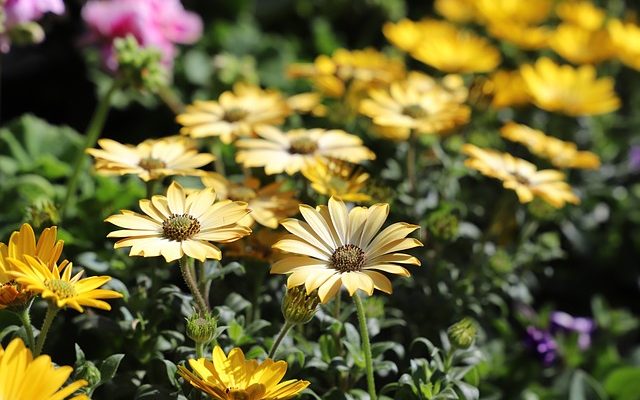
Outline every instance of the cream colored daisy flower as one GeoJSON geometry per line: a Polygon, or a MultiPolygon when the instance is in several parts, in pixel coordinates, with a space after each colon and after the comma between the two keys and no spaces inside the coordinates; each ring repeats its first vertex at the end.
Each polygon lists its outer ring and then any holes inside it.
{"type": "Polygon", "coordinates": [[[140,207],[146,215],[124,210],[119,214],[110,216],[105,221],[126,229],[110,232],[107,237],[122,238],[115,243],[114,248],[131,247],[130,255],[147,257],[162,256],[169,262],[180,258],[185,254],[201,261],[208,259],[220,260],[222,255],[220,249],[210,242],[226,243],[236,240],[251,233],[251,229],[237,223],[248,214],[247,203],[228,200],[216,202],[216,193],[210,188],[193,192],[187,196],[179,183],[173,182],[168,189],[167,196],[157,195],[150,200],[144,199],[139,202],[140,207]]]}
{"type": "Polygon", "coordinates": [[[281,223],[291,234],[274,244],[274,248],[290,253],[272,264],[271,274],[290,274],[287,283],[288,288],[305,285],[308,294],[318,288],[318,295],[324,304],[335,296],[343,285],[352,297],[359,288],[370,296],[376,288],[386,293],[392,293],[392,283],[380,271],[406,276],[410,275],[408,270],[401,265],[420,265],[420,261],[416,258],[400,251],[422,246],[420,240],[405,237],[420,226],[404,223],[395,223],[379,232],[389,213],[389,204],[376,204],[370,207],[354,207],[349,211],[343,202],[332,197],[327,206],[321,205],[315,208],[305,205],[300,205],[300,211],[305,221],[294,219],[287,219],[281,223]]]}
{"type": "Polygon", "coordinates": [[[256,131],[258,138],[252,139],[242,139],[235,142],[238,149],[236,161],[246,167],[264,167],[265,173],[269,175],[284,172],[291,175],[301,170],[305,163],[313,162],[316,156],[327,158],[335,158],[355,163],[375,159],[375,154],[362,144],[362,140],[358,137],[340,130],[310,129],[296,129],[284,132],[272,127],[264,127],[256,131]]]}

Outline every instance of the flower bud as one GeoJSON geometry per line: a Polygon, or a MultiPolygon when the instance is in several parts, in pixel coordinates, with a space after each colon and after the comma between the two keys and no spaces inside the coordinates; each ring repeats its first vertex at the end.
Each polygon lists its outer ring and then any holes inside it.
{"type": "Polygon", "coordinates": [[[203,316],[201,316],[197,313],[193,313],[187,320],[186,330],[187,336],[197,343],[208,343],[212,341],[216,338],[217,322],[216,318],[209,313],[207,313],[203,316]]]}
{"type": "Polygon", "coordinates": [[[451,241],[457,237],[459,228],[459,218],[451,211],[450,207],[442,207],[429,215],[426,222],[428,230],[435,238],[446,241],[451,241]]]}
{"type": "Polygon", "coordinates": [[[20,45],[38,44],[44,40],[45,34],[43,29],[38,23],[32,22],[26,22],[24,23],[18,24],[10,28],[8,32],[11,42],[20,45]]]}
{"type": "Polygon", "coordinates": [[[146,90],[154,93],[167,84],[168,79],[166,70],[161,64],[162,55],[157,49],[140,47],[134,36],[129,35],[124,38],[119,38],[114,41],[114,45],[120,77],[125,81],[127,86],[140,90],[146,90]]]}
{"type": "Polygon", "coordinates": [[[56,225],[60,222],[60,216],[58,211],[52,201],[48,199],[38,199],[25,208],[25,221],[37,229],[47,226],[56,225]]]}
{"type": "Polygon", "coordinates": [[[90,361],[85,361],[81,364],[75,366],[74,371],[74,379],[85,379],[88,383],[87,387],[90,388],[98,384],[101,379],[101,375],[100,371],[94,363],[90,361]]]}
{"type": "Polygon", "coordinates": [[[461,349],[465,349],[469,348],[472,344],[475,338],[477,331],[475,323],[471,318],[466,317],[461,320],[448,328],[447,332],[449,339],[454,346],[461,349]]]}
{"type": "Polygon", "coordinates": [[[311,294],[307,294],[304,284],[287,289],[281,307],[283,315],[286,321],[293,324],[306,324],[312,319],[315,314],[317,306],[320,302],[320,299],[317,294],[317,290],[314,290],[311,294]]]}

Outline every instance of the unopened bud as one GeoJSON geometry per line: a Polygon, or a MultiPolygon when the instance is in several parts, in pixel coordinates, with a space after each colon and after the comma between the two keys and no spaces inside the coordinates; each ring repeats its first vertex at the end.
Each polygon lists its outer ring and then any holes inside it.
{"type": "Polygon", "coordinates": [[[87,387],[90,388],[98,384],[101,379],[101,375],[100,371],[94,363],[90,361],[85,361],[81,364],[75,366],[74,371],[74,379],[85,379],[88,383],[87,387]]]}
{"type": "Polygon", "coordinates": [[[146,90],[154,93],[167,84],[168,79],[166,70],[161,64],[162,55],[159,50],[152,48],[145,48],[141,47],[133,36],[129,35],[124,38],[119,38],[114,41],[114,45],[116,56],[118,63],[118,72],[127,85],[138,90],[146,90]]]}
{"type": "Polygon", "coordinates": [[[187,320],[187,324],[186,328],[187,336],[197,343],[208,343],[214,340],[216,336],[217,324],[217,319],[207,312],[204,316],[201,316],[197,313],[193,313],[187,320]]]}
{"type": "Polygon", "coordinates": [[[44,31],[40,25],[34,22],[26,22],[24,23],[18,24],[10,28],[8,32],[10,38],[13,43],[21,45],[37,44],[43,41],[45,36],[44,31]]]}
{"type": "Polygon", "coordinates": [[[288,288],[283,300],[282,307],[282,312],[286,321],[293,324],[306,324],[313,318],[320,300],[316,289],[308,295],[304,286],[305,285],[302,285],[288,288]]]}
{"type": "Polygon", "coordinates": [[[25,211],[25,221],[37,229],[41,228],[44,226],[57,225],[60,221],[60,216],[58,211],[52,201],[48,199],[38,199],[28,206],[25,211]]]}
{"type": "Polygon", "coordinates": [[[475,338],[477,331],[475,323],[472,319],[466,317],[449,327],[447,331],[449,339],[454,346],[461,349],[465,349],[469,348],[472,344],[475,338]]]}

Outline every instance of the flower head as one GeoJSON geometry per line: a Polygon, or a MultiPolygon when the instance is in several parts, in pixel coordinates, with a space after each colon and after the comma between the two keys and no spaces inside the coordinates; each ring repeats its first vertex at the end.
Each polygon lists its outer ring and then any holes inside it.
{"type": "Polygon", "coordinates": [[[550,29],[544,26],[539,26],[527,25],[507,20],[491,20],[488,26],[488,30],[494,37],[511,43],[525,50],[535,50],[547,47],[551,34],[550,29]]]}
{"type": "Polygon", "coordinates": [[[513,107],[525,105],[531,103],[531,98],[527,90],[525,83],[519,70],[512,71],[502,70],[498,70],[491,74],[487,81],[482,81],[480,86],[481,96],[485,96],[489,98],[491,107],[498,109],[508,107],[513,107]]]}
{"type": "Polygon", "coordinates": [[[595,68],[589,64],[574,68],[568,65],[557,65],[550,58],[542,57],[532,65],[528,64],[521,67],[521,73],[527,88],[535,104],[542,109],[549,111],[555,111],[571,116],[592,115],[608,113],[614,111],[620,107],[620,101],[614,90],[614,80],[609,77],[597,79],[595,68]]]}
{"type": "Polygon", "coordinates": [[[190,44],[198,40],[202,33],[202,21],[197,14],[185,10],[179,0],[114,0],[108,1],[90,0],[85,5],[82,11],[82,16],[89,28],[93,39],[98,42],[101,47],[105,64],[110,69],[115,71],[118,66],[113,50],[113,42],[117,38],[133,35],[138,43],[143,47],[154,47],[162,53],[163,63],[170,68],[177,53],[175,44],[190,44]]]}
{"type": "Polygon", "coordinates": [[[524,145],[533,153],[539,156],[550,160],[553,165],[559,168],[571,168],[594,169],[599,168],[600,164],[600,158],[595,154],[588,151],[578,151],[576,144],[571,142],[567,142],[548,135],[541,131],[533,129],[525,125],[510,122],[501,128],[501,135],[507,139],[524,145]]]}
{"type": "Polygon", "coordinates": [[[573,332],[578,334],[578,344],[581,349],[587,349],[591,344],[591,336],[596,329],[596,325],[593,319],[584,317],[575,317],[563,311],[555,311],[550,314],[551,330],[552,333],[559,332],[573,332]]]}
{"type": "Polygon", "coordinates": [[[114,291],[98,288],[108,282],[112,278],[108,276],[96,276],[82,279],[83,271],[79,272],[72,277],[72,264],[65,260],[59,266],[55,265],[51,269],[40,260],[30,256],[25,256],[25,261],[9,258],[15,269],[9,273],[13,278],[27,290],[33,293],[41,295],[43,299],[51,301],[59,308],[71,307],[79,312],[84,312],[83,306],[92,307],[110,311],[110,305],[102,299],[122,298],[122,294],[114,291]]]}
{"type": "Polygon", "coordinates": [[[264,167],[267,175],[275,174],[283,172],[292,175],[297,172],[308,162],[312,162],[318,157],[339,159],[355,163],[375,159],[375,154],[362,144],[362,140],[358,137],[340,130],[308,129],[294,129],[287,132],[283,132],[273,127],[264,127],[256,131],[258,138],[242,139],[235,142],[238,149],[236,161],[247,167],[264,167]]]}
{"type": "Polygon", "coordinates": [[[228,200],[215,202],[216,194],[210,187],[187,195],[180,184],[173,182],[168,189],[167,196],[157,195],[149,199],[140,200],[139,204],[145,215],[122,209],[121,214],[109,216],[105,221],[126,229],[110,232],[107,237],[123,238],[115,243],[114,248],[131,247],[130,255],[147,257],[162,256],[168,262],[181,258],[184,254],[204,262],[207,258],[221,260],[221,251],[209,241],[224,243],[236,240],[250,233],[251,229],[237,223],[248,214],[247,203],[228,200]]]}
{"type": "Polygon", "coordinates": [[[615,52],[610,39],[609,34],[606,30],[589,30],[577,25],[569,24],[562,24],[557,27],[550,40],[550,45],[553,50],[569,61],[575,64],[594,64],[612,58],[615,52]]]}
{"type": "Polygon", "coordinates": [[[507,21],[523,25],[533,25],[538,24],[546,20],[552,10],[553,0],[532,0],[525,2],[518,0],[474,0],[476,9],[478,11],[480,19],[486,21],[507,21]]]}
{"type": "Polygon", "coordinates": [[[259,400],[285,400],[293,398],[309,385],[309,381],[299,380],[289,380],[281,382],[286,372],[288,364],[284,361],[275,361],[267,359],[261,363],[255,360],[246,360],[242,350],[238,348],[232,349],[227,357],[221,347],[217,346],[213,349],[212,361],[204,358],[187,360],[191,370],[181,364],[178,368],[180,375],[193,386],[208,395],[215,400],[232,400],[236,399],[259,400]]]}
{"type": "Polygon", "coordinates": [[[304,176],[308,179],[312,187],[317,193],[329,196],[334,196],[348,202],[365,202],[370,200],[370,196],[363,192],[366,183],[369,178],[369,174],[358,169],[355,165],[339,160],[318,158],[314,162],[306,164],[301,171],[304,176]]]}
{"type": "Polygon", "coordinates": [[[613,20],[607,26],[610,37],[615,49],[616,56],[626,65],[637,70],[640,70],[640,50],[637,45],[640,40],[640,26],[633,23],[624,23],[618,20],[613,20]]]}
{"type": "MultiPolygon", "coordinates": [[[[424,88],[414,83],[415,79],[405,81],[395,82],[386,90],[376,89],[369,91],[369,98],[362,100],[360,107],[360,112],[372,118],[374,124],[386,127],[395,128],[394,132],[399,135],[398,139],[407,139],[412,131],[419,134],[442,134],[467,122],[470,115],[470,109],[465,105],[448,90],[436,83],[430,88],[424,88]]],[[[466,99],[466,94],[462,99],[466,99]]]]}
{"type": "Polygon", "coordinates": [[[102,149],[88,149],[87,152],[95,158],[95,168],[98,173],[106,175],[117,175],[134,174],[139,176],[144,181],[154,180],[175,175],[202,175],[203,172],[196,169],[209,163],[215,159],[212,154],[199,153],[192,141],[187,138],[178,136],[159,139],[148,139],[136,146],[122,144],[110,139],[102,139],[97,142],[102,149]]]}
{"type": "Polygon", "coordinates": [[[274,90],[264,90],[256,86],[240,83],[234,84],[233,91],[227,91],[221,94],[217,101],[197,101],[186,108],[185,112],[177,116],[176,120],[183,126],[181,133],[196,138],[216,136],[220,138],[224,143],[229,143],[238,137],[252,136],[259,127],[267,125],[281,125],[287,116],[293,111],[282,94],[274,90]]]}
{"type": "Polygon", "coordinates": [[[0,344],[0,393],[0,399],[21,400],[61,400],[65,399],[76,400],[89,400],[88,396],[82,395],[70,397],[75,391],[87,385],[86,380],[77,380],[64,387],[74,369],[68,366],[57,367],[48,355],[40,355],[34,359],[31,350],[26,347],[20,338],[14,338],[5,349],[0,344]]]}
{"type": "Polygon", "coordinates": [[[300,211],[305,221],[294,219],[287,219],[281,223],[291,234],[274,244],[274,248],[290,253],[272,264],[271,274],[290,274],[286,285],[290,288],[304,284],[308,295],[318,288],[318,295],[324,304],[336,295],[344,284],[351,296],[360,288],[370,296],[373,292],[374,288],[389,293],[393,292],[391,282],[380,271],[406,276],[410,275],[407,269],[398,264],[420,265],[418,258],[399,252],[423,245],[419,240],[405,237],[420,227],[406,223],[395,223],[378,233],[388,216],[389,208],[388,204],[376,204],[370,207],[355,207],[348,211],[346,205],[341,201],[332,197],[327,206],[321,205],[314,209],[307,205],[300,205],[300,211]]]}
{"type": "Polygon", "coordinates": [[[540,358],[545,366],[550,366],[558,359],[558,345],[550,332],[532,326],[526,327],[526,338],[525,342],[529,348],[533,350],[540,358]]]}
{"type": "Polygon", "coordinates": [[[589,30],[597,30],[602,27],[604,21],[607,13],[602,9],[595,6],[593,2],[588,0],[565,0],[556,6],[555,12],[562,21],[589,30]]]}
{"type": "Polygon", "coordinates": [[[467,23],[475,20],[477,16],[476,4],[476,0],[435,0],[434,5],[434,10],[439,14],[448,20],[458,23],[467,23]]]}
{"type": "Polygon", "coordinates": [[[559,171],[550,169],[538,171],[536,167],[528,161],[514,157],[509,154],[486,149],[479,148],[470,144],[464,144],[462,151],[470,157],[465,162],[465,166],[479,171],[484,175],[501,180],[504,187],[515,191],[521,203],[527,203],[538,197],[557,208],[561,208],[567,203],[579,204],[579,198],[572,192],[571,188],[564,179],[565,175],[559,171]]]}
{"type": "Polygon", "coordinates": [[[251,212],[237,223],[250,227],[256,222],[271,229],[277,229],[280,220],[296,214],[299,203],[295,198],[295,192],[281,190],[285,181],[274,182],[265,186],[261,186],[261,182],[256,177],[247,177],[243,183],[236,183],[228,180],[218,173],[211,173],[201,178],[204,186],[213,188],[217,196],[221,200],[227,199],[246,202],[251,212]]]}

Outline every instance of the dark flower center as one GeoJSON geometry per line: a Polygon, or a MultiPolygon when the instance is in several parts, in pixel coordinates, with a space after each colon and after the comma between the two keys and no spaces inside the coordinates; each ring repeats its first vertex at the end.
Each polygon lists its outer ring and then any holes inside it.
{"type": "Polygon", "coordinates": [[[138,164],[140,167],[144,169],[149,171],[157,169],[165,168],[167,164],[163,161],[152,157],[148,157],[148,158],[141,159],[138,164]]]}
{"type": "Polygon", "coordinates": [[[429,114],[428,113],[422,106],[415,104],[413,105],[405,106],[402,110],[402,114],[403,114],[412,118],[417,119],[425,117],[429,114]]]}
{"type": "Polygon", "coordinates": [[[248,111],[238,107],[235,107],[228,110],[226,110],[224,114],[223,119],[224,120],[231,123],[239,121],[243,119],[249,114],[248,111]]]}
{"type": "Polygon", "coordinates": [[[44,285],[53,292],[60,298],[65,299],[77,296],[75,288],[73,284],[67,281],[59,279],[49,279],[44,281],[44,285]]]}
{"type": "Polygon", "coordinates": [[[330,259],[331,266],[338,271],[343,273],[348,272],[361,271],[365,262],[365,252],[359,247],[352,244],[348,244],[339,247],[335,250],[330,259]]]}
{"type": "Polygon", "coordinates": [[[305,136],[295,137],[295,138],[291,139],[290,144],[289,150],[291,154],[310,154],[314,153],[317,149],[317,142],[305,136]]]}
{"type": "Polygon", "coordinates": [[[168,219],[164,221],[162,226],[164,237],[170,240],[177,241],[183,241],[190,238],[199,232],[201,227],[198,220],[190,215],[186,214],[176,215],[178,214],[172,214],[168,219]]]}

